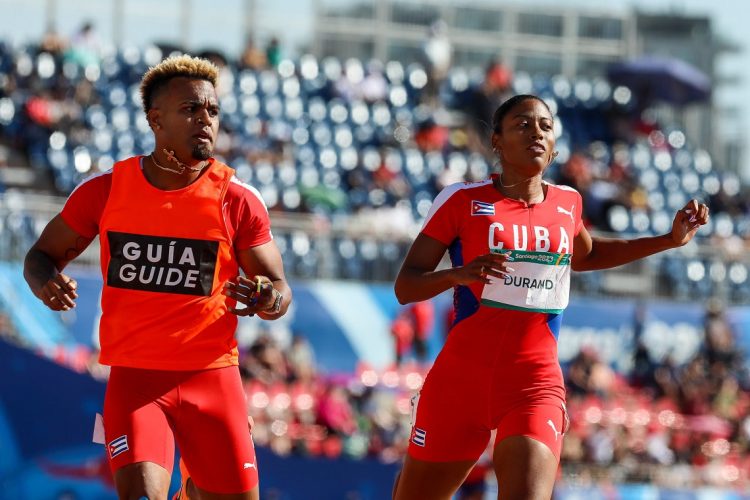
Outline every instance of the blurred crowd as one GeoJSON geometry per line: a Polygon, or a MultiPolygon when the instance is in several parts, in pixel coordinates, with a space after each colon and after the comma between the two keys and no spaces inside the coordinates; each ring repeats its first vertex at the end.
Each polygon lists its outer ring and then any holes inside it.
{"type": "MultiPolygon", "coordinates": [[[[499,60],[489,60],[482,68],[453,67],[450,44],[438,22],[426,36],[421,63],[380,62],[305,55],[293,60],[287,57],[278,39],[269,39],[261,49],[251,37],[237,60],[214,50],[196,52],[220,66],[221,129],[216,141],[216,156],[235,168],[239,178],[257,188],[273,214],[314,214],[310,223],[344,235],[318,237],[313,230],[278,232],[277,241],[291,277],[391,280],[412,238],[441,188],[456,182],[483,180],[499,167],[488,145],[492,112],[505,98],[516,93],[535,93],[544,98],[559,119],[555,123],[558,157],[545,176],[553,182],[572,185],[584,198],[584,223],[593,231],[640,236],[669,232],[675,211],[693,197],[709,203],[712,221],[698,233],[699,252],[693,247],[649,260],[648,274],[660,277],[651,292],[681,298],[720,296],[732,302],[750,301],[750,265],[746,257],[750,242],[750,194],[737,175],[722,169],[674,123],[660,123],[656,112],[640,96],[596,78],[541,77],[513,71],[499,60]]],[[[94,25],[86,24],[68,40],[50,32],[38,45],[16,46],[0,43],[0,165],[27,165],[39,181],[32,187],[66,195],[88,175],[109,169],[117,159],[150,151],[154,140],[139,104],[138,83],[145,69],[181,48],[167,45],[111,48],[98,41],[94,25]]],[[[9,242],[34,240],[40,223],[22,214],[8,214],[9,242]]],[[[604,278],[595,271],[573,281],[578,290],[595,295],[608,292],[604,278]]]]}
{"type": "Polygon", "coordinates": [[[415,365],[390,370],[380,376],[375,371],[364,368],[358,374],[321,375],[316,371],[314,353],[303,337],[295,337],[287,349],[282,350],[270,335],[262,335],[241,355],[240,368],[246,383],[249,413],[254,419],[253,438],[257,444],[269,447],[281,455],[293,453],[309,456],[346,457],[358,459],[368,457],[377,458],[385,462],[393,462],[402,459],[409,439],[409,399],[411,395],[406,380],[414,388],[421,383],[425,371],[415,365]]]}
{"type": "Polygon", "coordinates": [[[663,359],[652,359],[642,342],[633,354],[633,370],[627,378],[618,374],[601,361],[593,349],[583,349],[567,368],[568,404],[572,424],[565,437],[562,459],[564,473],[569,480],[583,484],[600,483],[645,482],[667,487],[719,486],[746,490],[750,483],[750,384],[744,354],[738,347],[723,310],[713,302],[707,310],[702,348],[688,361],[679,365],[668,355],[663,359]]]}
{"type": "MultiPolygon", "coordinates": [[[[526,74],[515,74],[499,60],[488,61],[482,70],[451,67],[451,47],[441,23],[434,24],[425,39],[421,64],[403,65],[397,62],[321,59],[306,55],[294,61],[285,57],[278,38],[272,38],[260,49],[251,37],[237,60],[213,50],[197,52],[221,67],[219,93],[224,114],[215,152],[259,188],[265,195],[272,210],[356,214],[376,209],[391,210],[413,223],[422,218],[436,192],[450,183],[485,178],[497,163],[488,146],[492,113],[505,98],[518,92],[536,92],[549,101],[560,120],[556,127],[560,156],[547,177],[576,188],[584,195],[587,223],[593,228],[615,232],[647,232],[662,229],[641,221],[637,214],[671,213],[678,201],[693,195],[705,198],[714,214],[727,214],[735,225],[717,230],[716,237],[748,239],[748,188],[728,173],[705,179],[717,170],[705,152],[694,146],[674,124],[660,124],[647,105],[635,96],[620,97],[603,80],[568,81],[561,77],[538,79],[526,74]],[[688,181],[671,178],[669,170],[698,173],[688,181]]],[[[59,192],[68,193],[83,177],[108,168],[122,156],[146,152],[150,147],[148,127],[139,109],[137,83],[145,68],[181,48],[166,45],[137,48],[105,49],[92,24],[86,23],[69,40],[51,31],[36,46],[14,47],[0,43],[0,143],[26,156],[27,163],[45,172],[59,192]]]]}

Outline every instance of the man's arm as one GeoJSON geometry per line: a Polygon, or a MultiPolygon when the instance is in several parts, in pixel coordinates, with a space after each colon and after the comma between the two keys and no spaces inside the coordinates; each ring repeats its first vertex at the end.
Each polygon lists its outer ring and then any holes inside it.
{"type": "Polygon", "coordinates": [[[77,282],[61,272],[65,266],[83,252],[93,239],[81,236],[70,228],[58,213],[46,226],[39,238],[27,253],[24,263],[24,276],[33,293],[52,310],[67,310],[75,306],[77,282]]]}
{"type": "Polygon", "coordinates": [[[235,308],[230,311],[240,316],[257,314],[262,318],[268,320],[277,319],[286,313],[292,298],[292,292],[285,278],[282,259],[281,255],[274,241],[270,241],[264,244],[236,252],[239,264],[245,275],[253,278],[238,277],[233,281],[229,281],[225,286],[224,294],[235,299],[246,307],[239,309],[235,308]]]}

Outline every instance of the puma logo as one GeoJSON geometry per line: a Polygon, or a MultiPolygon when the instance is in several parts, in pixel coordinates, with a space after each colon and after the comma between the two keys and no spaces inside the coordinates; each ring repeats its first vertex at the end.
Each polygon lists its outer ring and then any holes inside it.
{"type": "Polygon", "coordinates": [[[243,469],[255,468],[255,464],[254,463],[246,462],[243,465],[243,469]]]}
{"type": "Polygon", "coordinates": [[[566,210],[566,209],[560,206],[557,206],[557,212],[559,213],[568,215],[571,219],[572,223],[575,224],[574,212],[575,208],[575,203],[571,208],[570,210],[566,210]]]}
{"type": "Polygon", "coordinates": [[[557,430],[554,423],[553,423],[551,419],[550,418],[547,422],[547,423],[552,429],[555,434],[555,440],[557,441],[559,436],[562,434],[561,432],[557,430]]]}

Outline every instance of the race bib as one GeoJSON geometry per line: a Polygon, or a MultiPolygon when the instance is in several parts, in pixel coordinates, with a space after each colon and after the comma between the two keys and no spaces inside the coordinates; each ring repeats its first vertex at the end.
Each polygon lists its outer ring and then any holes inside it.
{"type": "Polygon", "coordinates": [[[568,304],[569,298],[571,254],[509,250],[499,250],[498,252],[508,255],[507,265],[515,270],[503,278],[490,277],[494,281],[484,286],[480,303],[486,306],[535,312],[560,314],[568,304]]]}

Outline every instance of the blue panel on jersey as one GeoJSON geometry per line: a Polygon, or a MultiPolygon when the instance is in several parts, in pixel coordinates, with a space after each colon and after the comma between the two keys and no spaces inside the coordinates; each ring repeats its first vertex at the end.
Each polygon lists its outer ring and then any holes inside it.
{"type": "Polygon", "coordinates": [[[450,245],[448,250],[451,262],[454,267],[461,266],[463,265],[462,245],[460,239],[456,238],[450,245]]]}
{"type": "Polygon", "coordinates": [[[547,323],[554,336],[556,340],[558,339],[561,325],[562,321],[563,313],[557,314],[548,314],[547,323]]]}
{"type": "Polygon", "coordinates": [[[455,288],[454,297],[454,303],[456,314],[454,325],[472,315],[478,310],[479,303],[468,286],[459,286],[455,288]]]}
{"type": "MultiPolygon", "coordinates": [[[[456,315],[453,325],[470,316],[478,310],[479,303],[469,287],[465,286],[457,286],[454,292],[454,307],[456,315]]],[[[449,248],[449,256],[454,267],[463,265],[462,245],[461,240],[457,238],[451,244],[449,248]]]]}

